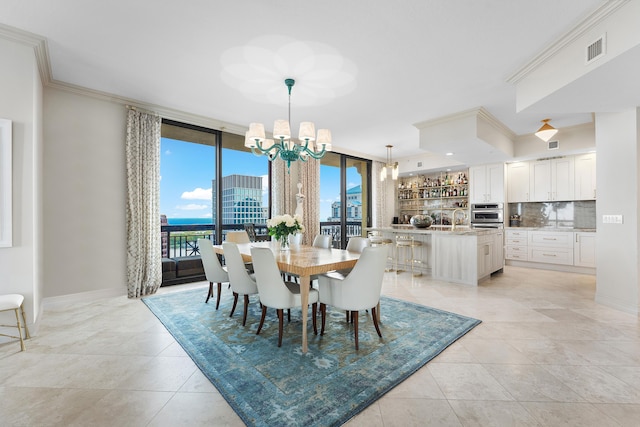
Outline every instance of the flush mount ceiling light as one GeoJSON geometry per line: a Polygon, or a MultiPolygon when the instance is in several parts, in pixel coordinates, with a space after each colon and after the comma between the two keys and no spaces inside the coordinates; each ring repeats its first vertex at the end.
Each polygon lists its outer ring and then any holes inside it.
{"type": "Polygon", "coordinates": [[[380,181],[384,181],[388,176],[389,169],[391,171],[392,179],[397,181],[398,177],[398,162],[393,163],[391,159],[391,153],[392,145],[386,145],[387,151],[387,161],[385,165],[381,170],[380,175],[380,181]]]}
{"type": "Polygon", "coordinates": [[[298,142],[291,138],[290,124],[291,116],[291,90],[295,83],[294,79],[289,78],[284,81],[288,89],[289,102],[288,107],[288,120],[278,120],[274,121],[273,136],[277,142],[272,139],[266,139],[264,125],[260,123],[251,123],[245,137],[245,146],[250,148],[255,155],[266,154],[271,162],[278,157],[287,162],[287,167],[289,171],[291,162],[299,160],[307,161],[309,156],[315,159],[321,159],[327,151],[331,151],[331,132],[327,129],[319,129],[316,138],[315,125],[311,122],[300,122],[298,142]]]}
{"type": "Polygon", "coordinates": [[[534,134],[543,141],[547,142],[559,131],[548,123],[552,119],[546,119],[542,120],[543,126],[542,124],[541,128],[534,134]]]}

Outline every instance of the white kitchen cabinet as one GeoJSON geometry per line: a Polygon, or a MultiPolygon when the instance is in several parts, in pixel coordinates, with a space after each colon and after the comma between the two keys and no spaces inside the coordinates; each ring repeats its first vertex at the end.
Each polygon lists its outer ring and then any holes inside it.
{"type": "Polygon", "coordinates": [[[587,153],[587,154],[575,156],[575,165],[574,180],[575,184],[574,189],[574,200],[596,200],[596,153],[587,153]]]}
{"type": "Polygon", "coordinates": [[[493,249],[494,243],[493,236],[478,236],[477,260],[478,278],[482,278],[489,275],[493,272],[492,268],[493,256],[493,249]]]}
{"type": "Polygon", "coordinates": [[[529,172],[530,176],[529,179],[529,201],[547,201],[551,200],[551,166],[549,160],[538,160],[530,163],[529,172]]]}
{"type": "Polygon", "coordinates": [[[500,232],[494,235],[493,236],[493,245],[491,255],[491,272],[495,272],[504,268],[504,233],[501,229],[500,232]]]}
{"type": "Polygon", "coordinates": [[[508,202],[512,203],[517,202],[525,202],[529,201],[529,182],[530,176],[529,169],[530,171],[529,162],[518,162],[514,163],[507,164],[507,194],[508,202]]]}
{"type": "Polygon", "coordinates": [[[574,265],[584,267],[596,267],[596,232],[574,232],[574,265]]]}
{"type": "Polygon", "coordinates": [[[573,233],[569,232],[537,231],[528,231],[528,261],[554,264],[573,265],[573,254],[574,250],[573,243],[573,233]]]}
{"type": "Polygon", "coordinates": [[[525,230],[518,230],[508,229],[505,234],[505,242],[506,248],[505,259],[524,261],[528,261],[528,232],[525,230]]]}
{"type": "Polygon", "coordinates": [[[574,168],[575,162],[573,156],[563,157],[564,158],[551,159],[551,200],[556,201],[574,200],[574,182],[575,176],[574,168]]]}
{"type": "Polygon", "coordinates": [[[497,203],[504,203],[504,163],[477,166],[469,168],[470,180],[470,203],[484,203],[488,202],[497,203]]]}

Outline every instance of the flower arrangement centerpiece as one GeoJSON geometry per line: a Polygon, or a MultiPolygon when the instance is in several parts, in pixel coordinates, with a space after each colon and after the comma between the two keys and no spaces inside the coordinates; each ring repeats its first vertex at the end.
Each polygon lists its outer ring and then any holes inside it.
{"type": "Polygon", "coordinates": [[[279,215],[267,220],[268,234],[280,242],[280,246],[281,250],[286,250],[289,248],[288,237],[291,234],[299,233],[304,233],[304,227],[302,224],[302,218],[298,215],[292,216],[288,214],[283,215],[279,215]]]}

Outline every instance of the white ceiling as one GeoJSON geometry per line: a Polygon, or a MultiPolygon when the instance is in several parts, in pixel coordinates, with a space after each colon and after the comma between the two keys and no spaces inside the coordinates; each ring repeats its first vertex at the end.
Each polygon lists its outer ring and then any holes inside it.
{"type": "MultiPolygon", "coordinates": [[[[332,131],[335,149],[385,159],[385,144],[393,144],[393,158],[426,154],[418,146],[418,130],[413,124],[479,107],[483,107],[517,135],[530,134],[539,128],[543,112],[516,113],[515,88],[505,79],[601,5],[602,0],[402,0],[327,0],[320,2],[293,0],[252,0],[219,2],[207,0],[120,0],[98,1],[76,0],[3,0],[0,4],[0,22],[47,38],[53,80],[80,86],[147,103],[245,126],[252,122],[263,122],[270,130],[274,119],[287,118],[286,77],[297,79],[292,94],[292,123],[309,120],[332,131]]],[[[563,127],[592,121],[590,113],[552,115],[554,127],[563,127]]]]}

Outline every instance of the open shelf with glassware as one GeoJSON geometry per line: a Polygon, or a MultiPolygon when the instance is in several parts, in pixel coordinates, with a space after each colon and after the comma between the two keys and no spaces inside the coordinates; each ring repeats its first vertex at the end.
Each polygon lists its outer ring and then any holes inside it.
{"type": "Polygon", "coordinates": [[[433,174],[405,177],[400,178],[398,182],[398,211],[400,215],[399,220],[403,223],[408,223],[411,217],[419,214],[431,216],[434,226],[451,225],[455,214],[456,225],[469,226],[468,203],[468,170],[445,172],[433,174]]]}

